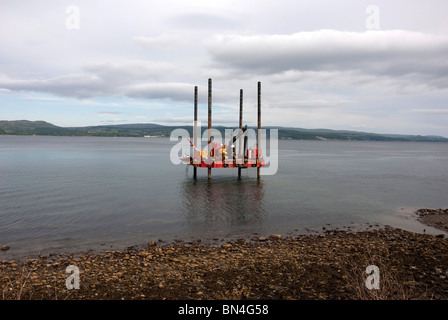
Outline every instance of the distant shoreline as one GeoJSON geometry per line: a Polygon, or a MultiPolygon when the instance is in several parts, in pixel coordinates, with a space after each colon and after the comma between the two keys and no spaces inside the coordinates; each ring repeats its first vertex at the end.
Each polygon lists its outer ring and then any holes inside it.
{"type": "MultiPolygon", "coordinates": [[[[185,129],[192,135],[193,130],[192,126],[167,126],[150,123],[137,124],[107,125],[80,127],[60,127],[44,121],[32,121],[24,120],[4,121],[0,120],[0,135],[27,135],[60,136],[85,136],[128,137],[137,137],[152,136],[169,137],[174,129],[185,129]]],[[[318,129],[311,129],[268,126],[263,128],[269,136],[269,129],[278,129],[278,138],[282,140],[305,140],[328,141],[388,141],[431,142],[448,142],[448,138],[442,136],[426,135],[382,134],[363,132],[344,130],[318,129]]],[[[214,128],[224,133],[226,129],[237,129],[234,127],[229,127],[217,126],[214,128]]]]}
{"type": "MultiPolygon", "coordinates": [[[[49,135],[27,134],[0,134],[0,137],[64,137],[83,138],[87,137],[98,138],[140,138],[144,139],[155,138],[162,138],[169,139],[169,136],[132,136],[120,135],[116,136],[100,135],[49,135]]],[[[441,144],[448,143],[448,139],[445,141],[438,141],[406,140],[355,140],[333,139],[324,139],[326,140],[318,139],[297,139],[279,138],[279,141],[304,141],[327,142],[373,142],[396,143],[434,143],[441,144]]]]}

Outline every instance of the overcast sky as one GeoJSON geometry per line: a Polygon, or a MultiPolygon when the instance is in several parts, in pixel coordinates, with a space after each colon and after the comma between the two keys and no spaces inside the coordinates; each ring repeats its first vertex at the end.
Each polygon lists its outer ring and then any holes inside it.
{"type": "Polygon", "coordinates": [[[256,125],[256,90],[258,81],[262,81],[262,125],[341,129],[372,132],[435,135],[448,136],[448,0],[406,1],[366,1],[362,0],[340,1],[265,1],[261,0],[229,1],[219,0],[169,1],[85,1],[81,0],[61,1],[52,0],[28,1],[0,1],[0,120],[44,120],[60,126],[81,126],[105,124],[154,123],[175,125],[192,124],[194,85],[199,87],[199,117],[205,124],[207,115],[207,80],[213,78],[213,124],[238,126],[239,88],[244,90],[244,123],[256,125]]]}

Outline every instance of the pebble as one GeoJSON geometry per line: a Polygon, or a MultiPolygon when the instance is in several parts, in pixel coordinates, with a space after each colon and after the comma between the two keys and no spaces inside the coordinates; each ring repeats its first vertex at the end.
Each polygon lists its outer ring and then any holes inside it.
{"type": "Polygon", "coordinates": [[[149,241],[147,245],[148,247],[152,247],[157,245],[158,244],[154,241],[149,241]]]}
{"type": "MultiPolygon", "coordinates": [[[[219,245],[206,243],[192,246],[180,244],[173,240],[173,244],[161,244],[149,242],[147,247],[143,249],[108,251],[98,254],[88,252],[70,256],[48,255],[33,259],[29,257],[21,261],[0,261],[0,286],[4,299],[17,299],[20,292],[25,299],[87,299],[94,297],[116,300],[146,299],[157,300],[169,299],[186,300],[199,299],[252,300],[293,299],[351,299],[372,298],[370,291],[363,292],[367,295],[362,298],[352,284],[365,275],[365,268],[372,263],[379,266],[381,274],[382,286],[386,286],[388,273],[401,281],[393,286],[412,287],[408,299],[448,299],[447,267],[448,263],[448,242],[430,235],[418,234],[390,227],[376,231],[348,232],[332,232],[321,238],[314,235],[302,235],[292,238],[275,235],[260,237],[254,242],[237,240],[219,245]],[[77,265],[81,269],[80,278],[81,289],[67,291],[65,267],[72,264],[77,265]]],[[[384,299],[396,299],[396,296],[385,296],[384,299]]]]}

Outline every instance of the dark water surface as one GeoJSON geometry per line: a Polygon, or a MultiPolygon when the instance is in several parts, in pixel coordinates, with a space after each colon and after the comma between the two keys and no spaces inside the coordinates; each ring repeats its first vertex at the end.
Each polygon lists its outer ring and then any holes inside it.
{"type": "MultiPolygon", "coordinates": [[[[306,232],[307,228],[315,229],[378,224],[387,224],[422,233],[423,227],[408,213],[408,209],[448,207],[448,144],[439,143],[363,142],[279,141],[279,168],[277,174],[256,179],[256,169],[244,170],[242,180],[237,180],[237,169],[214,169],[212,181],[206,180],[206,169],[198,169],[198,180],[192,180],[192,167],[186,172],[185,165],[173,165],[170,160],[170,149],[176,143],[163,138],[40,137],[36,136],[0,136],[0,245],[8,245],[12,248],[0,256],[58,250],[74,252],[98,247],[115,248],[144,243],[150,240],[179,238],[184,239],[249,236],[255,232],[262,234],[296,232],[306,232]]],[[[437,232],[426,226],[426,232],[437,232]]]]}

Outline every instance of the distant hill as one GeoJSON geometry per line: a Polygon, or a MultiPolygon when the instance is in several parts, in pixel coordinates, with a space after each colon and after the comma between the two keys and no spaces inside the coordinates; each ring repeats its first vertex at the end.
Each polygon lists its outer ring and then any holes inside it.
{"type": "Polygon", "coordinates": [[[15,121],[0,121],[0,134],[19,135],[63,135],[66,131],[65,129],[54,125],[44,121],[36,121],[20,120],[15,121]]]}
{"type": "Polygon", "coordinates": [[[405,135],[393,134],[380,134],[363,132],[342,130],[318,129],[313,129],[291,128],[279,127],[279,139],[292,139],[315,140],[336,140],[359,141],[404,141],[427,142],[448,142],[448,138],[440,136],[405,135]]]}
{"type": "Polygon", "coordinates": [[[16,121],[0,121],[0,134],[7,135],[39,135],[62,136],[115,136],[138,137],[146,135],[159,135],[166,136],[171,129],[155,124],[135,124],[113,125],[79,127],[59,127],[44,121],[38,121],[18,120],[16,121]]]}
{"type": "MultiPolygon", "coordinates": [[[[44,121],[38,121],[19,120],[15,121],[0,121],[0,135],[39,135],[62,136],[112,136],[129,137],[160,136],[169,137],[173,129],[179,128],[183,128],[187,130],[192,134],[192,126],[164,126],[150,123],[144,124],[131,124],[78,127],[59,127],[44,121]]],[[[306,140],[335,140],[358,141],[408,141],[431,142],[448,142],[448,138],[430,135],[426,136],[418,135],[381,134],[342,130],[318,129],[309,129],[285,127],[263,127],[266,129],[278,128],[278,134],[280,139],[306,140]]],[[[214,127],[223,133],[227,127],[214,127]]]]}

